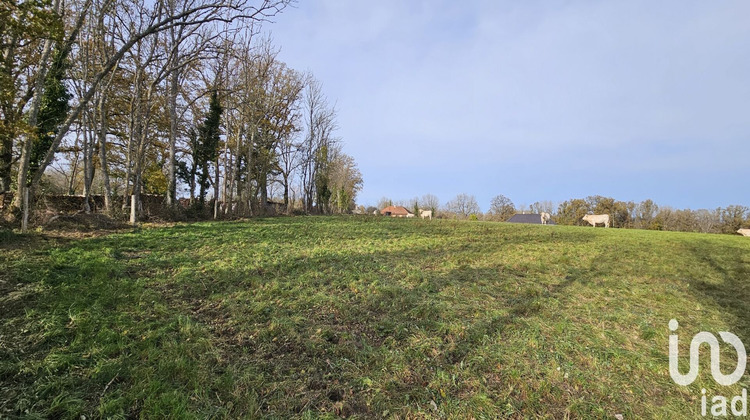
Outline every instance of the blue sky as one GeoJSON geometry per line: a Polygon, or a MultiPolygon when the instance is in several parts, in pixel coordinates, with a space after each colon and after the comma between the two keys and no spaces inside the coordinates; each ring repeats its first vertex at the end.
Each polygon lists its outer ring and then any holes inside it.
{"type": "Polygon", "coordinates": [[[750,1],[673,1],[653,2],[535,1],[301,0],[265,27],[281,50],[279,58],[297,70],[309,70],[322,82],[325,93],[338,109],[338,134],[363,173],[364,187],[357,202],[375,205],[380,198],[407,199],[431,193],[444,203],[461,193],[473,194],[485,212],[492,197],[502,193],[518,205],[547,200],[556,202],[598,194],[635,202],[650,198],[661,205],[697,209],[750,203],[750,1]]]}

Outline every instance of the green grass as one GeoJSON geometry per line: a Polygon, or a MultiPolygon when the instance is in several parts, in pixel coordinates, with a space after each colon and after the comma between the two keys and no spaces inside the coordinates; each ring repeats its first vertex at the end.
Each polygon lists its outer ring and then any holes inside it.
{"type": "Polygon", "coordinates": [[[689,339],[699,331],[731,331],[750,345],[750,241],[740,237],[611,229],[345,217],[297,217],[230,223],[196,223],[80,240],[45,240],[38,235],[3,238],[0,256],[0,417],[58,418],[103,417],[189,418],[320,417],[474,418],[583,417],[667,418],[700,416],[701,388],[729,397],[750,386],[747,375],[734,387],[719,387],[710,376],[704,351],[700,378],[688,388],[675,385],[668,374],[668,320],[679,319],[684,373],[689,339]]]}

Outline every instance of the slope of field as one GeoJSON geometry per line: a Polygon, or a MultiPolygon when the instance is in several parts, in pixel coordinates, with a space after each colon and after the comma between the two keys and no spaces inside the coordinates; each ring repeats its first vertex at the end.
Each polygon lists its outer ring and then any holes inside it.
{"type": "MultiPolygon", "coordinates": [[[[705,366],[696,382],[685,388],[673,383],[668,372],[668,320],[679,319],[683,357],[690,339],[698,331],[731,331],[750,344],[750,238],[611,229],[361,217],[302,217],[182,225],[66,242],[46,241],[38,236],[6,238],[0,250],[0,415],[66,418],[124,416],[195,418],[277,417],[519,418],[524,417],[699,417],[702,387],[710,395],[735,395],[750,384],[747,376],[733,387],[718,387],[705,366]]],[[[733,370],[730,356],[724,372],[733,370]]]]}

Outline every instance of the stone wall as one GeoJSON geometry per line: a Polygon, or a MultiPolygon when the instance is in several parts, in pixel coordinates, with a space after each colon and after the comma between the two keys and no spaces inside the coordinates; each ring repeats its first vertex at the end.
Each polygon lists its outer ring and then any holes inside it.
{"type": "MultiPolygon", "coordinates": [[[[59,214],[74,214],[85,210],[83,195],[41,195],[36,202],[36,211],[59,214]]],[[[145,215],[156,215],[163,211],[164,205],[164,195],[144,194],[140,196],[145,215]]],[[[92,212],[98,213],[104,210],[104,195],[90,195],[89,202],[92,212]]],[[[14,194],[11,191],[0,195],[0,211],[9,208],[12,202],[14,194]]],[[[115,197],[112,205],[116,208],[122,208],[122,197],[115,197]]]]}

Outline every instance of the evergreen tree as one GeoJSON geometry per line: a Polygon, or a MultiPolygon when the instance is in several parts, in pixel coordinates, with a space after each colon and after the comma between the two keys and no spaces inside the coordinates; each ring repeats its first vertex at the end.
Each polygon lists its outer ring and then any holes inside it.
{"type": "Polygon", "coordinates": [[[215,161],[218,156],[220,139],[220,128],[221,116],[223,109],[219,102],[217,91],[213,91],[209,105],[209,111],[203,123],[198,129],[198,140],[196,153],[194,157],[196,167],[200,167],[199,182],[200,189],[199,198],[200,202],[204,203],[209,184],[210,175],[209,170],[209,163],[215,161]]]}

